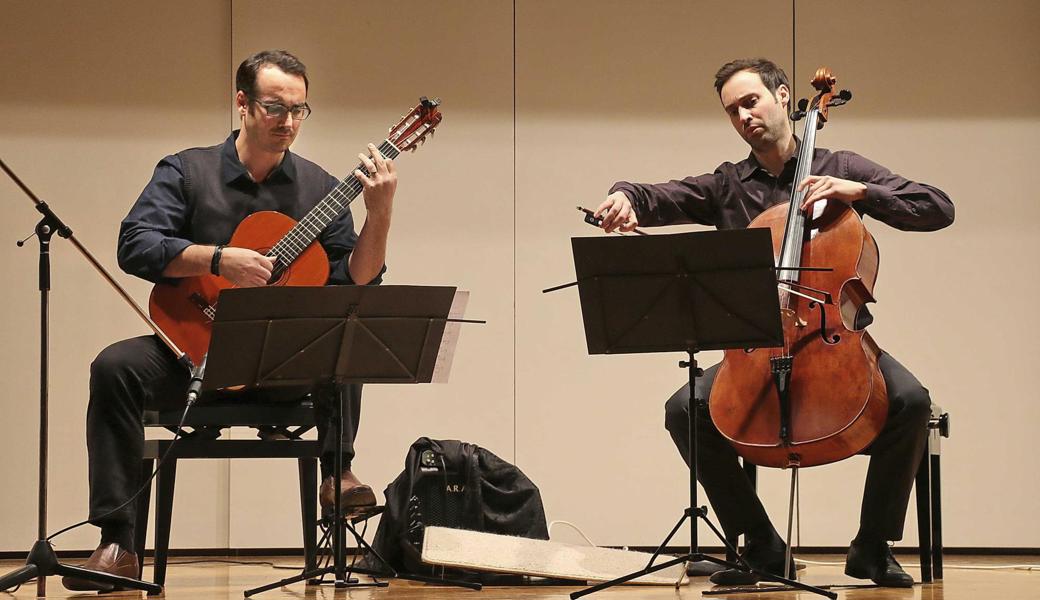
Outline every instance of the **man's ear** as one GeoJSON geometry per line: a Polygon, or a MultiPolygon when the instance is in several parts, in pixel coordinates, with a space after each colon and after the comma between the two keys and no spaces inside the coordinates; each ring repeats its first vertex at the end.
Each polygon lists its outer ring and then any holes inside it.
{"type": "Polygon", "coordinates": [[[783,105],[785,109],[790,109],[790,91],[786,85],[782,84],[777,88],[775,95],[779,102],[783,105]]]}
{"type": "Polygon", "coordinates": [[[249,107],[249,99],[243,91],[240,90],[236,92],[235,100],[236,108],[240,116],[244,116],[249,107]]]}

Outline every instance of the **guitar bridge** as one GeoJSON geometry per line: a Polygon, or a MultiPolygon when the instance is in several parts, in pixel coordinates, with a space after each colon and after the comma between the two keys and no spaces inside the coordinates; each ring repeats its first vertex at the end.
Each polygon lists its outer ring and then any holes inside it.
{"type": "Polygon", "coordinates": [[[215,318],[215,308],[206,301],[199,293],[195,292],[190,295],[189,298],[194,305],[211,321],[215,318]]]}

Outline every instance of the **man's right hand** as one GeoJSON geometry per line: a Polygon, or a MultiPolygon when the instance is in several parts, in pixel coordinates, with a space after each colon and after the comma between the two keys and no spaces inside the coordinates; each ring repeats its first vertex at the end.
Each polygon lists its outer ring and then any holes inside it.
{"type": "Polygon", "coordinates": [[[238,287],[259,287],[267,284],[274,268],[274,261],[270,258],[251,249],[231,247],[225,247],[222,251],[219,263],[219,272],[221,276],[230,281],[238,287]]]}
{"type": "Polygon", "coordinates": [[[637,228],[639,224],[630,200],[623,192],[618,191],[611,194],[605,200],[596,210],[594,215],[603,219],[602,228],[609,233],[617,229],[623,232],[630,232],[637,228]]]}

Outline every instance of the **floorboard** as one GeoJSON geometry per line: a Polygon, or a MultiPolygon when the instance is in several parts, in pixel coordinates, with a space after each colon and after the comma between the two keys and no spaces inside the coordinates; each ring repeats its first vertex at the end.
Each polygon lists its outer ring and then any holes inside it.
{"type": "MultiPolygon", "coordinates": [[[[839,598],[851,600],[945,600],[1040,599],[1040,570],[986,570],[961,568],[969,566],[1040,564],[1040,556],[952,556],[945,559],[945,581],[903,589],[852,589],[839,591],[839,598]]],[[[343,590],[298,584],[253,596],[262,600],[313,599],[386,600],[472,598],[476,600],[524,599],[567,599],[575,587],[488,587],[478,592],[394,580],[389,587],[380,589],[362,588],[343,590]]],[[[244,565],[215,562],[182,564],[193,559],[179,558],[169,568],[165,598],[170,600],[207,599],[241,600],[243,590],[291,576],[293,572],[261,564],[244,565]]],[[[676,590],[669,586],[623,586],[588,596],[588,598],[675,600],[702,598],[701,591],[711,588],[707,582],[695,581],[676,590]]],[[[833,563],[824,565],[812,564],[799,572],[801,580],[815,585],[863,583],[843,575],[840,555],[805,556],[809,560],[833,563]]],[[[799,600],[819,597],[805,592],[776,592],[704,597],[737,598],[751,600],[799,600]]],[[[48,580],[47,598],[79,598],[96,597],[93,593],[77,594],[63,589],[58,578],[48,580]]],[[[35,598],[35,583],[30,583],[13,594],[0,594],[0,598],[25,599],[35,598]]],[[[299,565],[299,557],[245,558],[245,562],[271,561],[279,565],[299,565]]],[[[143,596],[135,592],[120,592],[102,596],[106,599],[134,598],[143,596]]],[[[5,573],[21,565],[16,561],[0,561],[0,573],[5,573]]],[[[906,561],[910,574],[919,577],[920,573],[906,561]]],[[[146,568],[145,575],[149,576],[151,568],[146,568]]]]}

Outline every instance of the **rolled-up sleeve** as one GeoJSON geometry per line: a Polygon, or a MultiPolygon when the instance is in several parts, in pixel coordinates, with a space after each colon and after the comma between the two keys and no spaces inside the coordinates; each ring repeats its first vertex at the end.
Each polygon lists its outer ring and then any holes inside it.
{"type": "Polygon", "coordinates": [[[953,203],[945,193],[930,185],[915,182],[893,173],[884,167],[852,152],[842,152],[845,165],[843,178],[864,183],[866,187],[866,198],[852,205],[861,212],[900,230],[911,231],[932,231],[944,228],[953,223],[955,213],[953,203]]]}
{"type": "Polygon", "coordinates": [[[172,155],[161,160],[156,167],[152,177],[127,215],[121,223],[118,242],[117,255],[119,266],[127,273],[156,283],[170,281],[161,275],[169,263],[193,243],[180,235],[189,219],[190,210],[183,189],[183,175],[179,158],[172,155]]]}

